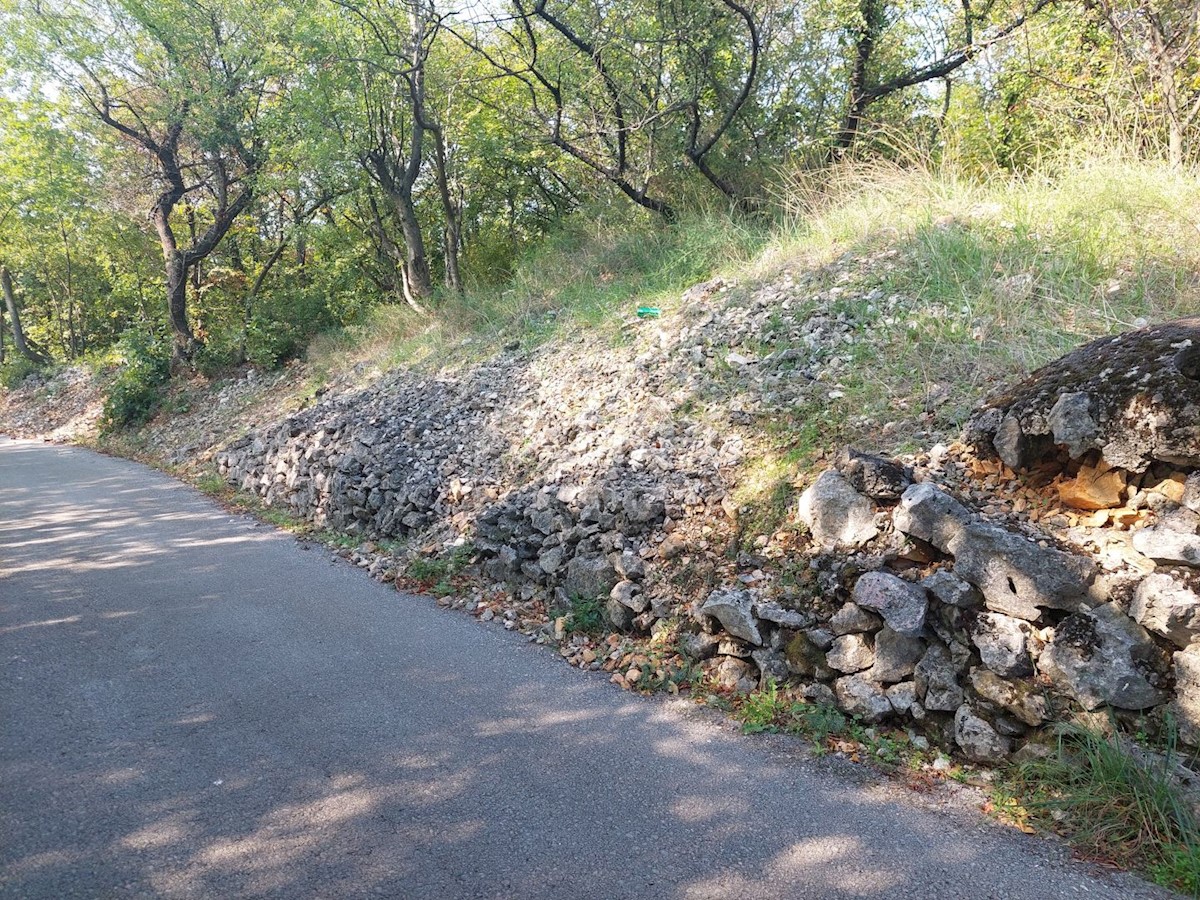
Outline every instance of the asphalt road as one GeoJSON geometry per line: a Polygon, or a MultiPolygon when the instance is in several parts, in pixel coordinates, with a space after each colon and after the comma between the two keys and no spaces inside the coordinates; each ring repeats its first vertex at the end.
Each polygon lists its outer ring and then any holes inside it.
{"type": "Polygon", "coordinates": [[[75,449],[0,440],[0,895],[7,898],[156,897],[702,898],[1123,898],[1164,896],[1139,881],[1071,862],[1061,849],[972,817],[956,818],[897,799],[895,791],[840,776],[657,702],[636,698],[565,666],[518,637],[384,587],[323,551],[224,511],[190,489],[137,465],[75,449]]]}

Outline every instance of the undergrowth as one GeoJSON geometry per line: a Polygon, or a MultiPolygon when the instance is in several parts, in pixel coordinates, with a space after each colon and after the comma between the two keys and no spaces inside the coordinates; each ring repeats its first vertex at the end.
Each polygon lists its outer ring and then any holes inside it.
{"type": "Polygon", "coordinates": [[[1027,763],[1015,769],[1009,780],[1010,790],[1019,798],[1021,806],[1039,824],[1066,837],[1085,857],[1145,872],[1159,884],[1195,897],[1200,896],[1200,827],[1196,815],[1180,795],[1179,783],[1171,775],[1179,761],[1172,745],[1162,754],[1139,753],[1117,734],[1107,735],[1076,726],[1061,730],[1054,753],[1046,759],[1027,763]]]}

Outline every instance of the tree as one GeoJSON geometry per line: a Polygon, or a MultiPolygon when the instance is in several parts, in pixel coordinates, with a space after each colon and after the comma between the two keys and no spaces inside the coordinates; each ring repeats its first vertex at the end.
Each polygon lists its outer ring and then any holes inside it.
{"type": "Polygon", "coordinates": [[[178,0],[144,4],[134,0],[61,0],[57,3],[38,3],[31,11],[46,67],[76,92],[86,110],[140,156],[158,184],[149,215],[163,255],[167,309],[177,360],[190,359],[197,343],[187,310],[189,282],[197,281],[199,269],[254,200],[257,180],[269,157],[265,120],[285,87],[271,54],[270,26],[276,17],[276,6],[245,0],[202,4],[178,0]]]}

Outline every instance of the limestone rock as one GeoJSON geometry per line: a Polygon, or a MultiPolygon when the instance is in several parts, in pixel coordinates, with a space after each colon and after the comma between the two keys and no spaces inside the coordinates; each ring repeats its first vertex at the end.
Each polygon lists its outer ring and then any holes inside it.
{"type": "Polygon", "coordinates": [[[625,550],[614,560],[614,567],[617,573],[624,578],[633,581],[642,581],[646,574],[645,564],[639,555],[631,551],[625,550]]]}
{"type": "Polygon", "coordinates": [[[1122,505],[1126,481],[1125,474],[1120,470],[1102,466],[1098,467],[1082,466],[1075,478],[1057,484],[1057,489],[1061,502],[1076,509],[1089,510],[1111,509],[1122,505]]]}
{"type": "Polygon", "coordinates": [[[1007,680],[984,668],[977,668],[971,671],[971,685],[980,696],[1006,710],[1026,725],[1036,727],[1042,724],[1049,719],[1051,710],[1045,698],[1034,690],[1032,683],[1026,680],[1018,681],[1007,680]]]}
{"type": "Polygon", "coordinates": [[[682,653],[690,659],[698,661],[708,659],[716,654],[720,641],[716,635],[700,634],[685,632],[679,636],[678,644],[682,653]]]}
{"type": "Polygon", "coordinates": [[[897,500],[913,481],[911,471],[896,461],[847,448],[837,458],[836,467],[853,489],[873,499],[880,500],[897,500]]]}
{"type": "Polygon", "coordinates": [[[963,703],[955,712],[954,727],[954,735],[955,741],[966,756],[975,762],[988,763],[997,763],[1006,760],[1012,752],[1011,740],[999,734],[991,724],[973,712],[969,705],[963,703]]]}
{"type": "Polygon", "coordinates": [[[985,666],[1001,677],[1020,677],[1033,675],[1034,671],[1027,640],[1029,624],[998,613],[985,613],[977,617],[971,632],[971,637],[985,666]]]}
{"type": "Polygon", "coordinates": [[[879,533],[874,521],[874,507],[870,500],[855,491],[843,477],[833,470],[826,470],[799,498],[798,514],[819,544],[830,545],[859,546],[874,538],[879,533]]]}
{"type": "Polygon", "coordinates": [[[892,685],[884,691],[894,711],[900,715],[913,715],[914,707],[918,706],[917,694],[915,685],[911,680],[892,685]]]}
{"type": "Polygon", "coordinates": [[[802,677],[824,677],[831,672],[826,662],[825,652],[813,643],[806,634],[801,633],[795,635],[787,644],[785,650],[786,661],[791,672],[802,677]]]}
{"type": "Polygon", "coordinates": [[[871,667],[876,659],[870,637],[856,633],[844,635],[835,639],[832,647],[826,655],[826,663],[834,670],[845,673],[855,673],[871,667]]]}
{"type": "Polygon", "coordinates": [[[1140,553],[1158,562],[1168,564],[1182,564],[1194,567],[1200,567],[1200,535],[1187,534],[1160,526],[1142,528],[1133,534],[1133,546],[1140,553]]]}
{"type": "Polygon", "coordinates": [[[615,599],[608,599],[605,604],[605,613],[606,617],[613,627],[620,631],[629,631],[633,626],[635,614],[631,608],[615,599]]]}
{"type": "Polygon", "coordinates": [[[1039,657],[1039,666],[1060,691],[1074,698],[1087,710],[1094,710],[1104,704],[1131,710],[1145,709],[1161,703],[1167,697],[1148,679],[1160,655],[1144,629],[1124,614],[1116,603],[1110,603],[1092,610],[1071,615],[1056,627],[1054,637],[1039,657]]]}
{"type": "Polygon", "coordinates": [[[734,657],[723,657],[714,670],[714,678],[718,686],[742,694],[749,694],[759,687],[759,679],[757,671],[753,664],[734,657]]]}
{"type": "Polygon", "coordinates": [[[635,613],[645,612],[650,607],[650,601],[641,591],[641,587],[634,582],[626,580],[617,583],[613,588],[610,594],[611,599],[627,607],[635,613]]]}
{"type": "Polygon", "coordinates": [[[939,644],[931,644],[913,672],[917,694],[927,710],[949,712],[956,710],[964,701],[963,689],[958,684],[956,667],[947,648],[939,644]]]}
{"type": "Polygon", "coordinates": [[[815,618],[810,614],[784,608],[778,604],[761,600],[754,603],[753,612],[760,620],[770,622],[779,626],[798,630],[810,627],[814,624],[815,618]]]}
{"type": "Polygon", "coordinates": [[[917,483],[906,489],[893,516],[894,525],[901,532],[929,543],[945,553],[953,553],[967,526],[975,518],[969,510],[943,490],[930,483],[917,483]]]}
{"type": "Polygon", "coordinates": [[[854,633],[875,632],[884,625],[881,617],[865,609],[853,602],[848,601],[829,621],[829,627],[833,634],[838,636],[854,633]]]}
{"type": "Polygon", "coordinates": [[[1200,639],[1200,594],[1166,573],[1154,573],[1142,580],[1135,593],[1130,614],[1137,622],[1150,631],[1165,637],[1181,648],[1185,648],[1200,639]]]}
{"type": "Polygon", "coordinates": [[[782,682],[789,676],[790,671],[787,659],[782,652],[768,649],[752,650],[751,657],[758,667],[763,679],[771,679],[777,682],[782,682]]]}
{"type": "Polygon", "coordinates": [[[712,592],[699,610],[701,616],[709,616],[718,620],[727,632],[760,647],[764,643],[757,620],[753,613],[753,601],[751,593],[747,590],[727,589],[717,589],[712,592]]]}
{"type": "Polygon", "coordinates": [[[833,685],[838,707],[849,715],[858,716],[864,723],[873,724],[880,722],[892,712],[892,704],[882,689],[877,685],[858,675],[849,675],[837,680],[833,685]]]}
{"type": "Polygon", "coordinates": [[[1096,448],[1109,465],[1140,474],[1156,460],[1194,468],[1200,462],[1200,345],[1200,318],[1188,318],[1101,338],[1036,371],[1026,379],[989,397],[969,421],[963,438],[980,452],[999,452],[1008,464],[1035,460],[1053,443],[1065,445],[1074,459],[1096,448]]]}
{"type": "Polygon", "coordinates": [[[1088,586],[1095,574],[1096,565],[1089,559],[1050,548],[1044,548],[998,526],[977,522],[965,530],[953,550],[955,556],[954,573],[981,589],[988,609],[1030,621],[1040,618],[1042,608],[1074,611],[1088,605],[1088,586]]]}
{"type": "Polygon", "coordinates": [[[1175,699],[1169,707],[1178,726],[1180,739],[1191,746],[1200,748],[1200,645],[1194,645],[1186,650],[1173,654],[1173,663],[1176,686],[1175,699]]]}
{"type": "Polygon", "coordinates": [[[884,684],[890,684],[902,681],[912,675],[917,664],[924,654],[926,646],[921,639],[899,633],[889,627],[885,627],[875,635],[874,652],[875,656],[874,663],[863,675],[872,681],[884,684]]]}
{"type": "Polygon", "coordinates": [[[983,605],[983,597],[977,588],[948,570],[942,569],[923,579],[921,583],[933,598],[946,605],[961,609],[972,609],[983,605]]]}
{"type": "Polygon", "coordinates": [[[567,574],[563,584],[564,589],[571,598],[595,599],[608,596],[617,581],[616,573],[612,565],[604,555],[575,555],[567,565],[567,574]]]}
{"type": "Polygon", "coordinates": [[[924,589],[885,572],[868,572],[860,577],[856,583],[852,595],[853,601],[860,606],[880,614],[889,627],[900,634],[911,636],[919,634],[923,628],[928,607],[928,600],[924,589]]]}

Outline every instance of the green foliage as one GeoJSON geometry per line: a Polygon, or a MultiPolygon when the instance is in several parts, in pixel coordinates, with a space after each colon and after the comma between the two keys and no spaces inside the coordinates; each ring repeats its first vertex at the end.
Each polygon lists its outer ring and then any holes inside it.
{"type": "Polygon", "coordinates": [[[1170,773],[1179,763],[1172,747],[1159,756],[1134,751],[1118,734],[1110,736],[1082,728],[1066,727],[1060,733],[1055,753],[1047,759],[1024,764],[1013,773],[1013,782],[1025,800],[1024,807],[1044,818],[1047,825],[1065,831],[1069,840],[1089,855],[1148,872],[1158,883],[1194,895],[1200,892],[1200,827],[1170,773]]]}
{"type": "Polygon", "coordinates": [[[612,629],[605,613],[603,600],[593,598],[580,598],[571,598],[571,604],[566,614],[566,632],[578,632],[595,636],[606,633],[612,629]]]}
{"type": "Polygon", "coordinates": [[[0,383],[6,388],[11,390],[21,386],[29,376],[44,372],[44,367],[25,357],[14,353],[8,357],[0,368],[0,383]]]}
{"type": "Polygon", "coordinates": [[[143,424],[149,420],[160,402],[162,393],[170,378],[171,349],[169,342],[153,337],[149,337],[139,330],[130,330],[123,335],[117,349],[122,361],[116,375],[107,388],[100,423],[103,434],[143,424]]]}
{"type": "Polygon", "coordinates": [[[405,576],[437,596],[447,596],[455,592],[453,580],[469,563],[474,553],[474,547],[469,544],[464,544],[441,556],[418,556],[410,561],[404,571],[405,576]]]}
{"type": "Polygon", "coordinates": [[[830,736],[844,732],[849,726],[848,720],[835,708],[817,704],[810,704],[790,697],[782,690],[774,679],[768,679],[762,689],[749,695],[737,708],[736,713],[743,723],[742,727],[743,733],[787,733],[805,737],[819,745],[823,744],[830,736]]]}

